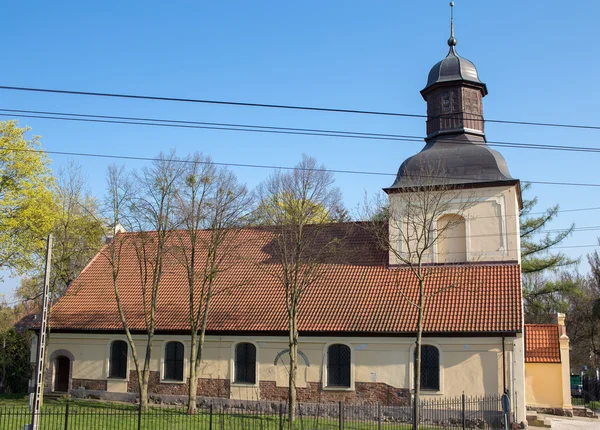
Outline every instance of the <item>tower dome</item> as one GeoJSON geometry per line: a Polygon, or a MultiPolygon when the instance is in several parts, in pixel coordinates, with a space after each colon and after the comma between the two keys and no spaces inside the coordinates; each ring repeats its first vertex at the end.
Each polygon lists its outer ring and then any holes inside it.
{"type": "MultiPolygon", "coordinates": [[[[485,137],[482,99],[487,95],[487,87],[479,78],[477,70],[472,62],[459,56],[456,52],[457,41],[454,35],[454,21],[452,12],[450,38],[448,39],[449,51],[445,58],[433,66],[429,73],[426,87],[420,92],[427,103],[427,132],[425,140],[426,145],[420,152],[405,160],[400,167],[394,184],[384,190],[389,193],[412,187],[417,183],[429,186],[451,185],[468,186],[512,182],[516,181],[510,174],[505,160],[501,154],[488,146],[485,137]]],[[[454,5],[451,1],[451,12],[454,5]]]]}
{"type": "Polygon", "coordinates": [[[434,65],[430,71],[428,77],[427,84],[423,92],[427,91],[431,87],[437,84],[459,81],[469,82],[483,86],[484,95],[487,95],[487,89],[485,84],[480,81],[475,65],[467,59],[460,57],[457,53],[455,47],[456,43],[456,39],[452,38],[449,40],[450,49],[448,54],[445,58],[434,65]],[[450,44],[451,40],[455,44],[450,44]]]}

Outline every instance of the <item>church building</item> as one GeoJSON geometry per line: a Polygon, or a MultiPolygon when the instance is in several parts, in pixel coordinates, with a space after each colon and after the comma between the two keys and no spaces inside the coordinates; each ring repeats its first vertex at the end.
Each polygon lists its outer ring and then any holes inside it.
{"type": "MultiPolygon", "coordinates": [[[[489,93],[472,62],[457,55],[453,28],[447,56],[432,67],[422,94],[427,106],[425,148],[401,164],[395,182],[384,189],[397,222],[389,222],[390,249],[384,249],[362,222],[352,223],[344,244],[353,250],[321,265],[322,274],[302,298],[299,321],[298,402],[381,403],[385,405],[406,405],[412,392],[414,350],[418,311],[406,298],[418,297],[419,283],[406,263],[415,244],[406,216],[420,192],[448,196],[432,224],[432,230],[444,232],[423,256],[427,274],[424,288],[429,297],[423,321],[422,374],[422,396],[432,398],[509,393],[518,423],[525,420],[525,360],[521,284],[519,213],[522,204],[519,180],[511,177],[503,156],[486,144],[483,116],[483,98],[489,93]]],[[[225,399],[284,401],[287,397],[287,319],[282,287],[260,267],[272,263],[270,252],[276,231],[265,227],[246,228],[238,235],[240,259],[232,259],[217,283],[226,292],[212,297],[203,362],[197,395],[225,399]]],[[[68,392],[77,397],[96,396],[117,400],[135,400],[138,380],[116,305],[109,263],[101,250],[52,309],[46,380],[46,391],[68,392]]],[[[167,258],[157,309],[157,325],[151,361],[150,394],[156,398],[187,395],[190,348],[187,286],[183,267],[167,258]]],[[[125,246],[120,269],[120,289],[138,351],[144,351],[145,333],[135,252],[125,246]]]]}

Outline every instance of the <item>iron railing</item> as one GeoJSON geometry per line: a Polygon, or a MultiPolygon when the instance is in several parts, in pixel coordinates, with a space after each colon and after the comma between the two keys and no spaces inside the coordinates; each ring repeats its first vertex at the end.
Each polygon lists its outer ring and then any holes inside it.
{"type": "MultiPolygon", "coordinates": [[[[68,403],[46,402],[39,415],[39,430],[190,430],[194,429],[211,430],[283,430],[288,428],[287,407],[286,403],[268,402],[249,402],[233,406],[215,399],[215,403],[205,402],[199,406],[196,414],[187,414],[184,407],[151,407],[145,412],[134,406],[119,406],[101,403],[86,405],[81,402],[68,403]]],[[[413,409],[409,401],[405,406],[384,406],[380,404],[347,404],[340,402],[316,404],[299,403],[294,428],[301,430],[376,430],[409,429],[412,423],[413,409]]],[[[456,398],[430,399],[420,402],[421,427],[428,429],[498,429],[505,428],[500,396],[470,397],[464,395],[456,398]]],[[[0,429],[22,430],[31,422],[31,414],[28,407],[0,407],[0,429]]]]}

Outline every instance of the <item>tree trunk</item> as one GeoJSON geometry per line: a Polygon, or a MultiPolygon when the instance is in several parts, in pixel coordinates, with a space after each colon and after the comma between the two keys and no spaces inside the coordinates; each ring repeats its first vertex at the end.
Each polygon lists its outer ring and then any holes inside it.
{"type": "Polygon", "coordinates": [[[419,303],[418,310],[417,333],[414,356],[414,392],[413,415],[413,430],[418,430],[420,421],[420,407],[419,409],[421,389],[420,385],[421,375],[421,348],[424,312],[424,280],[422,277],[419,281],[419,303]]]}
{"type": "Polygon", "coordinates": [[[198,382],[196,360],[197,352],[196,348],[197,342],[197,334],[195,330],[193,330],[191,335],[190,362],[189,388],[188,399],[188,407],[187,414],[195,414],[197,411],[196,397],[198,382]]]}
{"type": "Polygon", "coordinates": [[[148,373],[147,371],[143,371],[142,373],[143,375],[142,379],[139,385],[140,393],[140,407],[142,411],[146,411],[148,407],[148,376],[147,378],[148,373]]]}
{"type": "Polygon", "coordinates": [[[148,340],[149,344],[147,347],[146,352],[140,387],[140,406],[142,411],[146,411],[148,407],[148,389],[150,370],[151,347],[153,340],[153,333],[151,333],[148,340]]]}
{"type": "Polygon", "coordinates": [[[296,412],[296,396],[297,398],[296,387],[297,361],[297,345],[298,341],[297,336],[295,316],[293,316],[290,321],[289,344],[289,353],[290,361],[289,376],[288,399],[288,408],[289,430],[294,430],[294,423],[296,412]]]}

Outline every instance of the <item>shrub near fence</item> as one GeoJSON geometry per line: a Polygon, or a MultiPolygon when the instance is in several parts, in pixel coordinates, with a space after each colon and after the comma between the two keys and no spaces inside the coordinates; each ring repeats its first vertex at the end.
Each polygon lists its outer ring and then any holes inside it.
{"type": "MultiPolygon", "coordinates": [[[[281,430],[287,428],[287,408],[285,404],[268,402],[256,402],[235,406],[207,403],[200,405],[197,414],[189,415],[184,409],[171,407],[153,408],[143,412],[134,407],[92,407],[69,404],[46,404],[39,417],[39,430],[189,430],[193,429],[212,430],[281,430]]],[[[295,428],[303,430],[317,429],[334,430],[385,430],[410,428],[412,420],[412,406],[352,405],[341,403],[337,404],[298,404],[298,414],[295,428]]],[[[421,401],[422,429],[463,429],[504,428],[500,397],[468,397],[464,396],[458,398],[421,401]]],[[[22,430],[31,421],[31,413],[27,407],[9,407],[0,409],[0,429],[22,430]]]]}

